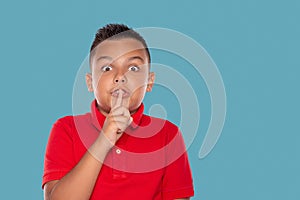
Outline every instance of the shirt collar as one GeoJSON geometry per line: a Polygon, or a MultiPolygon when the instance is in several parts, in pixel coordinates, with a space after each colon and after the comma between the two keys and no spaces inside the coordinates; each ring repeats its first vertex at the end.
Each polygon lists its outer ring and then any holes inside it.
{"type": "MultiPolygon", "coordinates": [[[[105,116],[98,110],[97,106],[97,102],[95,99],[91,104],[91,108],[92,124],[100,131],[103,125],[106,118],[106,116],[105,116]]],[[[137,128],[140,124],[141,123],[141,119],[143,115],[144,108],[144,104],[142,102],[141,104],[136,112],[130,116],[133,118],[133,122],[130,125],[131,128],[133,129],[137,128]]]]}

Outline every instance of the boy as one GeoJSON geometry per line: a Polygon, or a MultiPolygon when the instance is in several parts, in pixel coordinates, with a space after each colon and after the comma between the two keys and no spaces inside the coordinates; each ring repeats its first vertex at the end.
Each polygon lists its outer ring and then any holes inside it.
{"type": "Polygon", "coordinates": [[[148,200],[188,199],[194,194],[191,173],[186,152],[181,134],[177,127],[168,121],[148,116],[143,114],[144,105],[142,101],[146,92],[151,92],[154,81],[154,73],[150,71],[150,54],[145,41],[138,33],[124,25],[118,24],[110,24],[98,30],[90,50],[90,65],[91,73],[86,75],[86,82],[89,91],[94,93],[95,98],[91,106],[91,113],[77,116],[69,116],[59,119],[52,128],[45,155],[45,166],[42,186],[44,190],[44,198],[48,200],[61,199],[65,200],[88,199],[107,199],[118,200],[137,199],[148,200]]]}

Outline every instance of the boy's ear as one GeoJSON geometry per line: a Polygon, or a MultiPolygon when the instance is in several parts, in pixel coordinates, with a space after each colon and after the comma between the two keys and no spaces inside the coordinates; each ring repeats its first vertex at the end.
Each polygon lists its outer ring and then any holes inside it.
{"type": "Polygon", "coordinates": [[[152,88],[154,84],[155,76],[154,72],[150,72],[149,74],[147,87],[146,90],[148,92],[152,91],[152,88]]]}
{"type": "Polygon", "coordinates": [[[92,76],[92,74],[91,73],[87,73],[85,77],[86,79],[86,84],[89,92],[93,92],[92,76]]]}

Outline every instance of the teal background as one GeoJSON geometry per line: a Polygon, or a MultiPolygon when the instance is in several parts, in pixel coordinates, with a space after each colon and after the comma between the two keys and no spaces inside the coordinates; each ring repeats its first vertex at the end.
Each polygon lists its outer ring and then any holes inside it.
{"type": "MultiPolygon", "coordinates": [[[[41,181],[43,170],[43,158],[50,128],[58,117],[72,114],[72,87],[77,70],[87,54],[95,32],[99,27],[111,22],[125,23],[134,28],[152,26],[174,29],[192,37],[206,49],[216,63],[222,75],[226,89],[228,102],[226,122],[221,136],[217,144],[208,157],[200,160],[198,154],[210,118],[209,99],[205,86],[199,89],[198,96],[201,100],[201,125],[196,138],[188,150],[194,177],[195,189],[195,199],[218,200],[222,199],[249,200],[259,199],[286,200],[300,200],[300,143],[299,118],[300,105],[299,82],[300,64],[299,58],[300,34],[300,2],[296,0],[277,1],[265,0],[244,1],[239,0],[181,1],[108,1],[104,2],[98,1],[19,0],[20,1],[1,1],[0,8],[1,35],[0,39],[1,59],[1,105],[1,135],[0,146],[1,168],[1,199],[42,199],[41,181]]],[[[157,101],[157,92],[146,97],[146,102],[157,101]]],[[[161,104],[168,105],[167,99],[161,99],[161,104]]],[[[191,75],[191,82],[200,81],[191,75]]],[[[169,116],[176,124],[176,117],[169,116]]],[[[176,102],[170,109],[176,110],[176,102]]]]}

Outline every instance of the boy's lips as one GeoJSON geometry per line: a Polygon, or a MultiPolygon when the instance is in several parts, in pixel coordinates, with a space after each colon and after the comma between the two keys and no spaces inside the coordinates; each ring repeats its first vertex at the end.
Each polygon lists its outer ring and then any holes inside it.
{"type": "Polygon", "coordinates": [[[114,97],[118,97],[119,93],[122,92],[122,97],[125,98],[130,96],[130,94],[127,90],[120,88],[116,89],[114,89],[111,93],[112,96],[114,97]]]}

